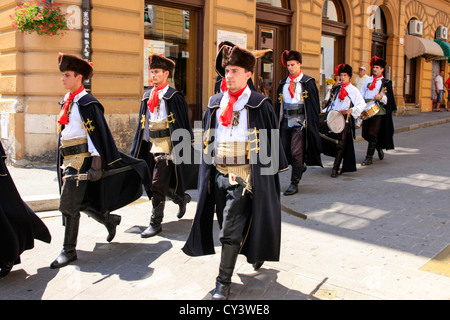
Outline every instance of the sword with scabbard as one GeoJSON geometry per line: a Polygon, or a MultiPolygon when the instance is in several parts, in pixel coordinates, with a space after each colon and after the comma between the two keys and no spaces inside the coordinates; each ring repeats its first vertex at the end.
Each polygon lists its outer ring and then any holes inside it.
{"type": "MultiPolygon", "coordinates": [[[[77,180],[77,187],[79,181],[89,181],[90,179],[90,174],[88,173],[84,173],[80,174],[66,175],[62,177],[62,181],[69,180],[77,180]]],[[[123,172],[128,171],[134,169],[130,166],[125,166],[120,168],[114,169],[106,170],[102,172],[102,178],[123,172]]]]}
{"type": "Polygon", "coordinates": [[[296,211],[282,204],[281,205],[281,210],[293,216],[300,218],[304,220],[307,220],[307,215],[303,213],[299,212],[296,211]]]}

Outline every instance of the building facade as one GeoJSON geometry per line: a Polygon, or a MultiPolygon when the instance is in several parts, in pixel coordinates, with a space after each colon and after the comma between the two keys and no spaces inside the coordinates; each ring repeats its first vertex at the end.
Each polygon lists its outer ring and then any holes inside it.
{"type": "Polygon", "coordinates": [[[335,66],[340,63],[353,65],[355,78],[359,65],[369,69],[370,58],[375,55],[385,58],[389,64],[384,73],[393,83],[400,115],[409,106],[425,112],[431,111],[433,94],[432,85],[434,77],[442,68],[447,76],[450,70],[447,31],[450,26],[450,2],[442,0],[194,0],[59,0],[72,27],[63,37],[18,33],[13,29],[9,16],[22,1],[0,0],[0,88],[1,138],[11,161],[19,165],[36,161],[48,163],[56,159],[57,137],[56,117],[60,107],[58,103],[65,94],[57,64],[58,52],[64,52],[78,55],[87,54],[94,65],[94,75],[90,83],[91,91],[104,104],[106,117],[119,149],[125,152],[129,151],[136,126],[140,101],[145,90],[150,86],[147,57],[154,53],[162,53],[176,61],[176,69],[170,84],[185,95],[192,120],[200,120],[209,98],[213,94],[216,79],[215,62],[218,43],[227,40],[251,50],[273,49],[258,59],[253,80],[258,90],[274,99],[278,82],[288,74],[281,64],[281,54],[285,49],[301,51],[303,55],[302,71],[315,78],[320,91],[321,99],[325,98],[326,80],[332,78],[335,66]],[[83,32],[83,7],[89,7],[90,33],[83,32]]]}

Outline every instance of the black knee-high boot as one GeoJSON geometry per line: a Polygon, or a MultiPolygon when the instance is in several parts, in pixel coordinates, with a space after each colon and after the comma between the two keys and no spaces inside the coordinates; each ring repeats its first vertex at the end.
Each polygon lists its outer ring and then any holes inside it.
{"type": "Polygon", "coordinates": [[[291,182],[290,186],[288,188],[284,193],[285,196],[292,195],[298,192],[298,185],[302,177],[303,173],[304,172],[305,172],[307,168],[305,164],[299,164],[293,163],[292,165],[291,182]]]}
{"type": "Polygon", "coordinates": [[[88,215],[90,217],[97,221],[105,226],[108,232],[107,241],[111,242],[115,236],[117,226],[120,224],[121,220],[121,216],[113,214],[110,214],[109,210],[103,213],[97,211],[91,210],[87,211],[85,211],[88,215]]]}
{"type": "Polygon", "coordinates": [[[161,226],[164,215],[164,213],[165,201],[161,201],[157,206],[153,208],[152,214],[149,227],[141,233],[141,238],[146,238],[154,236],[162,231],[162,226],[161,226]]]}
{"type": "Polygon", "coordinates": [[[169,198],[174,203],[178,205],[179,207],[179,211],[177,214],[177,218],[180,219],[183,217],[186,211],[186,204],[190,202],[192,198],[189,194],[185,193],[183,197],[181,197],[177,194],[176,194],[174,189],[170,188],[169,187],[167,194],[167,198],[169,198]]]}
{"type": "Polygon", "coordinates": [[[221,259],[219,269],[219,274],[216,280],[216,286],[215,290],[212,295],[212,300],[227,300],[230,292],[230,288],[231,280],[235,266],[240,247],[235,245],[222,245],[221,259]]]}
{"type": "Polygon", "coordinates": [[[54,269],[63,267],[76,260],[77,259],[76,246],[79,227],[79,217],[75,218],[67,216],[65,216],[65,234],[64,238],[63,249],[58,257],[51,263],[50,268],[54,269]]]}
{"type": "Polygon", "coordinates": [[[337,177],[339,174],[339,168],[343,157],[344,151],[345,150],[338,150],[336,155],[335,158],[331,174],[331,177],[337,177]]]}
{"type": "Polygon", "coordinates": [[[372,164],[373,162],[373,156],[376,148],[376,144],[372,142],[371,141],[368,145],[368,147],[365,160],[361,163],[363,166],[367,166],[372,164]]]}

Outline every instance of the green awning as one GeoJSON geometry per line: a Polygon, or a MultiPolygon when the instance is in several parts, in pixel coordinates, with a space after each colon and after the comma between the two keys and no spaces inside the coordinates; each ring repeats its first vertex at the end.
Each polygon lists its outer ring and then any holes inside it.
{"type": "Polygon", "coordinates": [[[440,40],[433,40],[437,43],[438,43],[443,51],[444,55],[444,57],[441,57],[435,60],[446,60],[450,59],[450,44],[447,42],[440,40]]]}

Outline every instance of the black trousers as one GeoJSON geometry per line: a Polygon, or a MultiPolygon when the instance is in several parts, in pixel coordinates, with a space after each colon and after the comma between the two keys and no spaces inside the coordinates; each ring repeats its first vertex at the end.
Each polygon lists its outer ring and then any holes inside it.
{"type": "Polygon", "coordinates": [[[247,191],[244,195],[242,195],[243,187],[239,185],[231,185],[229,181],[229,177],[224,175],[217,171],[215,178],[215,191],[216,211],[221,228],[219,238],[222,245],[236,246],[240,247],[243,241],[243,232],[250,214],[250,204],[251,199],[247,191]]]}
{"type": "Polygon", "coordinates": [[[281,123],[280,129],[281,139],[284,151],[288,160],[292,165],[293,169],[291,173],[291,182],[297,185],[301,179],[303,162],[304,162],[304,156],[305,136],[304,131],[301,126],[288,127],[286,119],[283,119],[281,123]]]}
{"type": "Polygon", "coordinates": [[[167,162],[163,160],[164,161],[157,161],[154,167],[153,171],[152,186],[152,191],[151,189],[153,195],[151,200],[152,200],[153,207],[156,207],[161,201],[165,201],[166,196],[168,192],[170,182],[172,175],[173,170],[174,172],[174,165],[172,161],[167,162]]]}
{"type": "MultiPolygon", "coordinates": [[[[65,180],[62,187],[60,200],[59,209],[63,216],[72,218],[79,219],[83,199],[85,194],[88,181],[65,180]]],[[[92,158],[85,158],[84,162],[81,168],[79,173],[86,173],[90,167],[92,158]]],[[[68,167],[63,171],[63,176],[79,174],[75,168],[68,167]]]]}
{"type": "Polygon", "coordinates": [[[368,142],[376,146],[378,142],[378,134],[380,130],[382,121],[384,116],[374,116],[372,117],[363,121],[362,130],[362,137],[368,142]]]}
{"type": "MultiPolygon", "coordinates": [[[[85,180],[80,181],[74,180],[65,180],[62,187],[59,206],[59,210],[62,214],[64,219],[67,217],[79,220],[80,216],[80,211],[84,212],[98,221],[104,219],[105,212],[100,212],[92,207],[83,205],[83,201],[89,181],[85,180]]],[[[92,158],[85,158],[84,162],[79,172],[76,169],[69,167],[64,170],[63,176],[71,175],[75,175],[79,173],[86,173],[91,166],[92,158]]]]}

